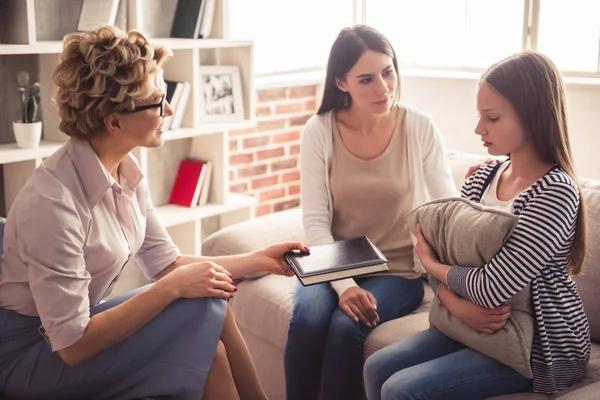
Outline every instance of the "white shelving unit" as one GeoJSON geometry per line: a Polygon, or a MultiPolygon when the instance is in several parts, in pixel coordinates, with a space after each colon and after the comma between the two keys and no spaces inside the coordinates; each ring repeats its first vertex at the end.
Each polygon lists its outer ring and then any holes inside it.
{"type": "MultiPolygon", "coordinates": [[[[252,126],[254,113],[254,97],[252,61],[253,53],[253,41],[230,41],[222,37],[224,30],[223,12],[228,0],[217,0],[212,34],[214,38],[202,39],[157,38],[151,39],[172,49],[174,56],[165,66],[165,79],[188,81],[192,84],[192,90],[182,122],[182,128],[164,132],[165,145],[157,149],[137,148],[134,152],[148,180],[154,202],[171,236],[184,253],[199,254],[202,241],[206,236],[223,227],[248,219],[253,215],[254,199],[250,197],[229,193],[229,146],[228,130],[252,126]],[[245,120],[238,123],[204,124],[197,111],[203,96],[199,68],[204,65],[238,65],[241,75],[245,120]],[[179,161],[186,157],[199,158],[212,161],[213,169],[208,205],[192,208],[169,205],[167,200],[176,174],[179,161]]],[[[62,40],[36,40],[36,21],[45,17],[35,15],[36,0],[4,0],[3,16],[0,20],[3,41],[0,45],[0,56],[36,55],[43,96],[41,107],[43,119],[43,140],[39,148],[31,150],[21,149],[14,144],[0,145],[0,163],[4,165],[5,204],[7,213],[18,192],[37,166],[65,143],[68,138],[58,130],[59,120],[51,101],[52,76],[62,50],[62,40]],[[5,28],[8,22],[15,27],[15,31],[5,28]]],[[[120,0],[126,2],[127,28],[144,30],[145,11],[153,0],[120,0]]],[[[145,31],[152,38],[154,33],[145,31]]]]}

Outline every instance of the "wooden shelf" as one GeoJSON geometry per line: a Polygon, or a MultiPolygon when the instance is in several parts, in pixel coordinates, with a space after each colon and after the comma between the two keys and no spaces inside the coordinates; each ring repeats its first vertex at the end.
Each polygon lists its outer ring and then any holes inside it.
{"type": "Polygon", "coordinates": [[[12,163],[37,159],[48,157],[65,144],[64,143],[42,140],[38,148],[34,149],[27,149],[19,148],[16,143],[0,145],[0,164],[12,163]]]}
{"type": "Polygon", "coordinates": [[[203,124],[198,128],[184,128],[166,131],[163,135],[163,139],[166,141],[190,138],[224,132],[236,129],[241,129],[255,126],[257,121],[251,120],[245,120],[240,122],[220,123],[207,123],[203,124]]]}
{"type": "MultiPolygon", "coordinates": [[[[214,39],[191,39],[169,38],[156,38],[151,41],[161,44],[173,50],[188,49],[210,49],[227,48],[246,47],[252,45],[253,41],[214,39]]],[[[0,44],[0,55],[40,54],[57,54],[61,53],[63,49],[63,45],[62,41],[39,41],[34,44],[0,44]]]]}
{"type": "Polygon", "coordinates": [[[226,204],[209,204],[192,208],[185,207],[174,205],[164,205],[157,208],[162,220],[166,227],[169,227],[210,217],[221,215],[225,213],[247,208],[253,206],[256,198],[249,196],[232,193],[228,195],[229,199],[226,204]]]}

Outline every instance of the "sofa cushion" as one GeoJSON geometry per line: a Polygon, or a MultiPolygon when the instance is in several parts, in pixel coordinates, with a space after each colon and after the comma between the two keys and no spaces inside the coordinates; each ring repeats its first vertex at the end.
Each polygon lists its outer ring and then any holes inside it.
{"type": "Polygon", "coordinates": [[[238,290],[234,299],[230,301],[238,325],[248,331],[283,349],[286,341],[288,327],[292,311],[294,294],[297,283],[297,278],[270,274],[259,279],[245,280],[238,284],[238,290]]]}
{"type": "MultiPolygon", "coordinates": [[[[424,236],[438,256],[441,263],[448,265],[458,265],[474,267],[483,267],[498,253],[518,223],[520,217],[461,198],[439,199],[422,205],[407,215],[407,222],[413,232],[417,224],[421,225],[424,236]]],[[[534,330],[533,305],[531,299],[531,287],[528,285],[511,299],[511,315],[502,329],[491,335],[479,332],[457,318],[439,301],[434,300],[429,317],[430,322],[447,336],[513,368],[524,376],[532,378],[530,359],[534,330]]]]}
{"type": "Polygon", "coordinates": [[[577,288],[583,302],[585,311],[589,321],[591,330],[591,336],[594,341],[600,341],[600,302],[598,299],[600,292],[600,181],[589,181],[584,184],[583,192],[587,216],[586,221],[587,225],[586,240],[586,255],[581,275],[575,278],[577,284],[577,288]]]}
{"type": "MultiPolygon", "coordinates": [[[[288,327],[293,308],[293,299],[298,282],[296,278],[270,274],[259,279],[241,281],[238,286],[239,290],[230,302],[238,325],[246,331],[260,337],[278,347],[283,349],[286,343],[288,327]]],[[[369,356],[372,352],[428,327],[427,315],[433,295],[429,285],[425,283],[425,297],[419,308],[413,312],[414,317],[411,315],[385,323],[376,328],[368,337],[366,343],[365,356],[369,356]]]]}

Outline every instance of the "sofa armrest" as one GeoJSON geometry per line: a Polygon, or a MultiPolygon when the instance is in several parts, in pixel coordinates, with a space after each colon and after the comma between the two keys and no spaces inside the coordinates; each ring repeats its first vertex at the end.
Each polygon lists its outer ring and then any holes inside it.
{"type": "MultiPolygon", "coordinates": [[[[219,256],[237,254],[249,252],[262,248],[274,243],[285,241],[305,241],[301,209],[295,208],[251,219],[222,229],[209,236],[202,244],[202,256],[219,256]]],[[[256,278],[265,275],[265,272],[248,275],[244,278],[256,278]]]]}

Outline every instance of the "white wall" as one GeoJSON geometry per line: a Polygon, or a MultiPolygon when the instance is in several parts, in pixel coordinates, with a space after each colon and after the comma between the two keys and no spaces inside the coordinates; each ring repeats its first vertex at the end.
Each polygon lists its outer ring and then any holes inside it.
{"type": "MultiPolygon", "coordinates": [[[[459,79],[404,76],[402,80],[402,92],[401,101],[405,104],[430,114],[436,121],[444,137],[447,148],[457,150],[482,154],[486,154],[485,150],[481,145],[480,139],[473,133],[477,120],[475,101],[477,83],[476,79],[459,79]]],[[[571,142],[578,174],[590,178],[600,179],[600,85],[566,84],[571,142]]]]}

